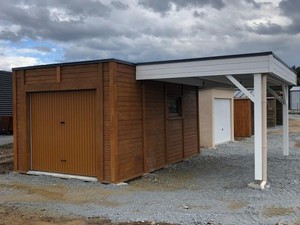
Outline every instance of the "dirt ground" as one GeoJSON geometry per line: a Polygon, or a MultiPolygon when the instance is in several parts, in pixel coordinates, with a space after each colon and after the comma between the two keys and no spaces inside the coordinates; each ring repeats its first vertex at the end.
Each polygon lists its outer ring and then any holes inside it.
{"type": "Polygon", "coordinates": [[[21,209],[15,206],[14,207],[0,206],[0,225],[22,225],[26,224],[27,225],[155,225],[169,225],[171,224],[162,223],[140,222],[134,222],[114,223],[104,218],[84,218],[71,216],[65,217],[67,216],[61,217],[52,217],[48,215],[43,211],[38,212],[34,212],[27,210],[23,208],[21,209]]]}
{"type": "MultiPolygon", "coordinates": [[[[70,225],[155,225],[166,225],[166,223],[156,223],[144,221],[138,222],[132,222],[114,223],[109,220],[105,218],[96,217],[88,218],[84,218],[72,215],[66,216],[49,215],[44,209],[37,211],[33,211],[29,209],[23,207],[19,207],[15,205],[11,206],[5,205],[0,205],[0,225],[70,225]]],[[[17,188],[17,189],[25,191],[30,194],[36,195],[30,199],[33,201],[40,201],[44,198],[51,200],[63,200],[65,193],[62,187],[54,188],[35,188],[30,186],[17,184],[6,185],[0,183],[0,187],[17,188]]],[[[7,173],[12,172],[12,168],[13,160],[5,160],[10,159],[13,153],[12,144],[6,144],[0,146],[0,153],[1,159],[6,159],[2,161],[0,159],[0,166],[4,164],[9,166],[3,167],[2,173],[7,173]]],[[[77,204],[81,204],[87,201],[86,196],[89,194],[85,192],[81,192],[81,195],[76,194],[69,199],[65,199],[65,201],[76,202],[77,204]]],[[[108,202],[102,204],[112,205],[112,203],[108,202]]],[[[3,199],[6,197],[2,197],[2,201],[3,199]]],[[[170,225],[176,225],[175,223],[170,225]]],[[[8,198],[11,200],[11,197],[8,198]]],[[[103,195],[103,191],[101,194],[103,195]]]]}
{"type": "MultiPolygon", "coordinates": [[[[299,115],[297,114],[291,114],[289,117],[289,132],[292,133],[300,133],[300,124],[299,115]]],[[[277,129],[275,130],[271,128],[270,130],[276,133],[282,133],[282,132],[281,128],[280,130],[277,129]]]]}
{"type": "MultiPolygon", "coordinates": [[[[3,195],[0,200],[4,200],[9,203],[0,205],[0,225],[24,225],[22,224],[31,225],[101,225],[145,225],[175,225],[177,224],[161,223],[157,223],[144,221],[138,222],[131,222],[115,223],[103,217],[82,217],[74,215],[60,215],[60,213],[54,212],[48,212],[44,209],[33,210],[30,207],[18,206],[18,204],[9,204],[12,202],[36,202],[59,201],[76,204],[83,204],[91,200],[85,197],[91,195],[93,196],[98,195],[104,198],[110,194],[110,191],[102,193],[104,191],[94,192],[88,188],[84,188],[75,193],[70,194],[69,192],[62,187],[45,187],[39,188],[28,185],[23,185],[14,183],[8,185],[4,184],[0,184],[0,188],[17,189],[27,194],[23,195],[19,195],[14,197],[10,196],[7,198],[3,195]]],[[[115,203],[103,200],[101,205],[107,205],[107,207],[114,207],[115,203]]]]}

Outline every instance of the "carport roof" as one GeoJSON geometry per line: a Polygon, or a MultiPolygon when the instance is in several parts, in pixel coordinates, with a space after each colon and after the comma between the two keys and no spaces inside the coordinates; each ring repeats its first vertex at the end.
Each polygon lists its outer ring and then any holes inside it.
{"type": "Polygon", "coordinates": [[[202,86],[200,82],[196,82],[196,79],[207,80],[219,83],[223,83],[228,85],[232,85],[225,76],[229,75],[233,75],[246,86],[253,86],[252,74],[268,74],[268,82],[272,85],[279,85],[283,84],[294,85],[296,84],[296,74],[291,68],[271,51],[267,52],[262,52],[246,54],[229,55],[210,57],[163,61],[137,63],[137,69],[136,80],[168,80],[173,79],[174,83],[177,80],[188,79],[193,80],[192,83],[202,86]]]}

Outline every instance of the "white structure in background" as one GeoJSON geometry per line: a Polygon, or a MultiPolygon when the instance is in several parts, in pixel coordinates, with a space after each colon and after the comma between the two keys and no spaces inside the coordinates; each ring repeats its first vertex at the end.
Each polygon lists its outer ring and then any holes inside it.
{"type": "Polygon", "coordinates": [[[290,110],[300,110],[300,86],[294,86],[294,87],[290,89],[290,104],[289,106],[290,110]]]}
{"type": "Polygon", "coordinates": [[[217,88],[210,88],[206,89],[199,89],[199,119],[200,125],[199,129],[200,137],[200,144],[202,147],[213,148],[217,145],[229,141],[234,141],[234,117],[233,112],[234,108],[233,95],[234,93],[233,89],[217,88]]]}

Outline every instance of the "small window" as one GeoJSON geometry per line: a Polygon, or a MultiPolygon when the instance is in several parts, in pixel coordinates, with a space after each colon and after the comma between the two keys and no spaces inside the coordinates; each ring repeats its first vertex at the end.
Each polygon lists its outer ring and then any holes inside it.
{"type": "Polygon", "coordinates": [[[169,96],[168,99],[168,113],[169,117],[181,117],[182,113],[182,98],[180,97],[169,96]]]}

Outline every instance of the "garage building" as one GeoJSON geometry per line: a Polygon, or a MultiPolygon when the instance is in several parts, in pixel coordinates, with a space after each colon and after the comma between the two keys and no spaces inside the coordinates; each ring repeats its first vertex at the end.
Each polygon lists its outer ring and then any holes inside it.
{"type": "Polygon", "coordinates": [[[233,98],[234,91],[231,89],[224,89],[211,88],[207,89],[199,89],[199,110],[200,132],[200,139],[201,147],[212,148],[216,147],[216,145],[224,143],[230,141],[234,141],[234,118],[233,113],[234,109],[233,98]],[[205,106],[206,107],[200,107],[205,106]]]}
{"type": "Polygon", "coordinates": [[[13,129],[12,125],[13,123],[13,115],[12,86],[12,72],[6,71],[1,71],[0,69],[0,133],[12,133],[13,129]]]}
{"type": "MultiPolygon", "coordinates": [[[[134,64],[113,59],[19,68],[14,69],[14,129],[16,134],[14,140],[15,170],[26,173],[31,172],[39,173],[44,172],[59,174],[68,174],[91,177],[102,182],[114,182],[125,181],[199,153],[198,92],[198,88],[239,88],[254,104],[254,178],[264,189],[267,181],[267,89],[282,105],[283,141],[283,155],[289,155],[288,105],[288,86],[296,84],[296,73],[272,52],[257,53],[139,63],[134,64]],[[283,96],[276,95],[273,87],[280,87],[283,96]],[[254,95],[246,89],[254,87],[254,95]]],[[[219,105],[229,105],[229,103],[222,101],[219,105]]],[[[226,115],[231,114],[228,106],[226,115]]],[[[227,141],[230,132],[226,132],[227,141]]],[[[199,105],[200,108],[208,105],[199,105]]]]}
{"type": "Polygon", "coordinates": [[[198,88],[189,85],[177,84],[155,81],[136,81],[136,65],[113,59],[49,65],[14,69],[14,117],[15,121],[14,152],[15,157],[14,166],[15,171],[26,173],[42,173],[52,175],[70,175],[96,179],[101,182],[118,182],[128,180],[139,176],[145,173],[185,159],[199,153],[198,104],[198,88]]]}

